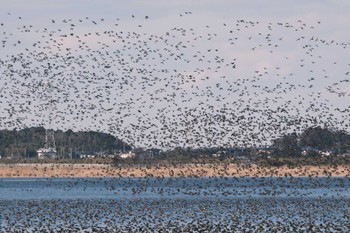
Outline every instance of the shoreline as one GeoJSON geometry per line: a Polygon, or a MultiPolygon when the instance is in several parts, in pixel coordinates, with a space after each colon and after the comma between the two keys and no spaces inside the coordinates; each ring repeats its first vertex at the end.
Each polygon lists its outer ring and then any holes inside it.
{"type": "Polygon", "coordinates": [[[62,178],[77,177],[75,178],[112,177],[272,177],[325,177],[329,176],[344,177],[350,176],[350,165],[340,165],[300,166],[294,167],[282,166],[278,167],[243,164],[190,164],[168,165],[147,165],[125,166],[115,167],[109,164],[54,164],[56,163],[34,164],[0,164],[0,178],[48,178],[53,177],[62,178]]]}

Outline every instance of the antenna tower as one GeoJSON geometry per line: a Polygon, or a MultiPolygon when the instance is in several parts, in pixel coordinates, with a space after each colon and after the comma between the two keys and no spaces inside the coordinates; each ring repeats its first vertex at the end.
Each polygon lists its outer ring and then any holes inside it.
{"type": "Polygon", "coordinates": [[[44,148],[40,148],[37,152],[38,152],[38,157],[41,158],[48,158],[55,159],[57,154],[55,140],[54,136],[54,132],[52,128],[52,102],[53,104],[51,93],[51,86],[49,82],[44,82],[43,84],[46,98],[48,101],[47,109],[48,113],[49,121],[49,125],[46,129],[45,142],[44,148]]]}

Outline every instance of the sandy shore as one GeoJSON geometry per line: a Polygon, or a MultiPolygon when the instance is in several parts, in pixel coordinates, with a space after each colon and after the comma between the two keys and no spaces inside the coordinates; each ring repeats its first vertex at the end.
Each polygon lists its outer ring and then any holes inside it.
{"type": "Polygon", "coordinates": [[[287,166],[275,167],[264,167],[253,165],[221,164],[205,164],[201,165],[197,164],[184,165],[154,166],[115,167],[106,164],[0,164],[0,177],[168,177],[172,176],[177,177],[200,176],[212,177],[215,176],[234,176],[238,177],[243,176],[350,176],[350,166],[301,166],[292,168],[287,166]]]}

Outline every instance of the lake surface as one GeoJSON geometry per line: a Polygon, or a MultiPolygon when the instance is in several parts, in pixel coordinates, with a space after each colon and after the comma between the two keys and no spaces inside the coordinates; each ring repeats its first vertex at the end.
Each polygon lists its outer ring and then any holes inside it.
{"type": "Polygon", "coordinates": [[[325,232],[348,232],[350,228],[350,179],[346,177],[304,177],[298,178],[288,177],[275,177],[255,178],[249,177],[235,178],[230,178],[42,178],[38,179],[26,178],[12,178],[0,179],[0,214],[1,232],[16,231],[32,232],[43,231],[77,231],[94,232],[98,231],[119,232],[177,232],[181,231],[208,232],[233,232],[270,231],[283,232],[308,231],[325,232]]]}

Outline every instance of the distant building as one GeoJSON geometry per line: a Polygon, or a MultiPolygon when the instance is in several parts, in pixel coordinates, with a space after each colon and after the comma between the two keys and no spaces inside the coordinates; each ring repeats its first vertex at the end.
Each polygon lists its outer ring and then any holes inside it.
{"type": "Polygon", "coordinates": [[[80,156],[81,160],[83,158],[95,158],[96,156],[97,155],[83,154],[81,155],[80,156]]]}
{"type": "Polygon", "coordinates": [[[271,155],[272,153],[272,151],[268,149],[258,149],[257,154],[262,156],[265,155],[271,155]]]}
{"type": "Polygon", "coordinates": [[[318,153],[323,157],[331,156],[333,154],[332,151],[319,151],[318,153]]]}
{"type": "Polygon", "coordinates": [[[225,151],[217,151],[217,153],[213,153],[212,156],[213,157],[217,158],[222,157],[223,157],[228,153],[225,151]]]}
{"type": "Polygon", "coordinates": [[[97,155],[85,154],[81,154],[80,157],[81,159],[88,158],[113,158],[117,157],[113,154],[101,154],[103,155],[99,154],[97,155]]]}
{"type": "Polygon", "coordinates": [[[55,148],[39,148],[41,149],[37,150],[39,160],[40,159],[47,159],[45,158],[56,159],[57,157],[57,152],[55,148]]]}
{"type": "Polygon", "coordinates": [[[135,157],[136,154],[130,151],[128,152],[123,152],[119,154],[119,157],[123,159],[135,157]]]}

